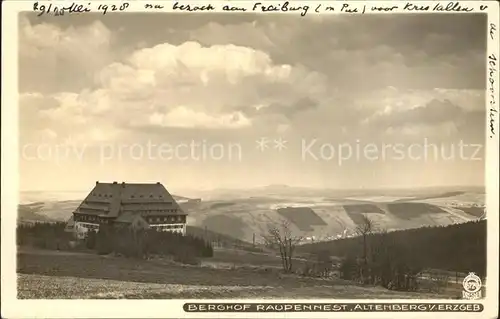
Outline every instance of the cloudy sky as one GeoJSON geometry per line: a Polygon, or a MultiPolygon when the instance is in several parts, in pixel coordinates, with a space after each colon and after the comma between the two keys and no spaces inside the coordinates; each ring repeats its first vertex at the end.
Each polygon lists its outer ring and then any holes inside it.
{"type": "Polygon", "coordinates": [[[459,146],[484,143],[485,33],[486,15],[383,15],[306,17],[266,15],[216,15],[118,14],[103,16],[91,15],[40,18],[21,14],[19,26],[19,91],[21,189],[88,189],[97,181],[161,181],[172,189],[246,187],[277,184],[340,188],[361,188],[460,185],[483,185],[483,149],[476,154],[476,146],[459,146]],[[260,150],[255,142],[267,138],[266,149],[260,150]],[[192,155],[190,143],[204,144],[205,153],[196,145],[192,155]]]}

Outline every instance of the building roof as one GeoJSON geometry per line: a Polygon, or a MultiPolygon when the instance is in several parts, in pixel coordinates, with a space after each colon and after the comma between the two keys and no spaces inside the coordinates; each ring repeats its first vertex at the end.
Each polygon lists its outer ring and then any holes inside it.
{"type": "Polygon", "coordinates": [[[150,215],[186,215],[171,195],[161,183],[148,184],[126,183],[104,183],[96,182],[96,185],[76,210],[75,213],[80,213],[103,216],[104,217],[117,217],[125,212],[132,212],[150,215]]]}

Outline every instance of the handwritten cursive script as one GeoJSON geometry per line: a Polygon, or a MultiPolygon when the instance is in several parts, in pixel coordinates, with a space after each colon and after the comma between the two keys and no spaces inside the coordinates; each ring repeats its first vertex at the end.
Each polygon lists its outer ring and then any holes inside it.
{"type": "Polygon", "coordinates": [[[449,2],[448,4],[444,5],[440,3],[436,4],[433,9],[433,11],[456,12],[469,12],[473,11],[473,8],[466,7],[461,5],[460,2],[449,2]]]}
{"type": "Polygon", "coordinates": [[[256,2],[253,6],[253,7],[252,11],[271,12],[289,12],[300,11],[300,16],[305,16],[308,12],[310,8],[310,7],[306,5],[300,6],[292,6],[289,1],[287,1],[282,4],[264,4],[261,2],[256,2]]]}
{"type": "Polygon", "coordinates": [[[495,92],[495,78],[498,72],[497,65],[497,58],[494,54],[488,55],[488,91],[490,96],[489,107],[489,120],[490,138],[496,135],[495,126],[495,119],[498,112],[495,97],[496,99],[495,92]]]}
{"type": "Polygon", "coordinates": [[[497,29],[496,30],[496,26],[493,22],[492,24],[491,22],[489,30],[490,39],[492,39],[493,40],[495,36],[497,29]]]}
{"type": "Polygon", "coordinates": [[[449,2],[445,4],[439,2],[432,7],[432,10],[429,5],[415,4],[408,1],[403,8],[404,11],[416,11],[414,12],[422,11],[426,11],[449,12],[470,12],[475,9],[464,6],[459,2],[449,2]]]}
{"type": "Polygon", "coordinates": [[[91,2],[86,5],[74,3],[65,6],[57,5],[50,3],[46,5],[45,4],[41,4],[38,2],[33,3],[33,11],[38,12],[37,16],[41,16],[45,14],[53,14],[56,16],[61,16],[66,13],[70,14],[74,14],[91,12],[90,5],[91,7],[91,2]]]}
{"type": "MultiPolygon", "coordinates": [[[[488,56],[488,86],[487,90],[489,93],[489,119],[490,139],[496,134],[496,118],[498,114],[498,108],[496,98],[495,84],[495,79],[498,73],[498,66],[497,57],[494,52],[488,56]]],[[[489,34],[491,40],[495,41],[497,27],[495,23],[490,23],[489,28],[489,34]]]]}
{"type": "Polygon", "coordinates": [[[180,4],[179,2],[175,2],[172,8],[175,10],[185,11],[190,12],[209,11],[214,11],[215,7],[211,4],[203,5],[180,4]]]}
{"type": "Polygon", "coordinates": [[[125,2],[122,2],[121,5],[106,5],[102,4],[98,5],[97,10],[102,12],[103,15],[106,15],[108,12],[109,11],[113,12],[118,11],[122,11],[126,10],[129,6],[129,3],[125,2]]]}

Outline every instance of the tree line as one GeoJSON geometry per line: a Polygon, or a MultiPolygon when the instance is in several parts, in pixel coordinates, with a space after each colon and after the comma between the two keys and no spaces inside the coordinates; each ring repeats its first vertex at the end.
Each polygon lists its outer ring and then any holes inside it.
{"type": "Polygon", "coordinates": [[[49,223],[45,222],[37,222],[35,223],[17,224],[16,235],[17,233],[16,239],[17,245],[24,246],[31,246],[44,249],[65,249],[69,248],[69,241],[71,241],[73,237],[71,234],[64,231],[66,223],[62,222],[49,223]]]}
{"type": "Polygon", "coordinates": [[[98,232],[88,231],[85,241],[88,249],[94,249],[100,254],[108,254],[112,252],[128,257],[147,259],[152,255],[173,256],[173,260],[188,264],[199,264],[199,258],[209,257],[213,257],[213,248],[210,243],[201,238],[189,235],[184,236],[177,233],[157,231],[153,229],[143,229],[135,230],[127,227],[121,228],[112,227],[105,225],[101,225],[98,232]]]}
{"type": "Polygon", "coordinates": [[[21,246],[30,246],[43,249],[60,250],[91,250],[101,254],[115,253],[126,257],[148,259],[153,255],[166,256],[171,256],[175,261],[187,264],[200,264],[200,258],[213,257],[213,248],[210,242],[196,236],[157,231],[153,229],[134,230],[128,227],[118,228],[107,225],[101,225],[98,232],[88,231],[84,240],[76,241],[73,234],[64,230],[66,225],[64,222],[51,223],[40,222],[31,224],[21,224],[17,226],[17,244],[21,246]]]}
{"type": "Polygon", "coordinates": [[[418,277],[425,269],[437,269],[463,273],[474,272],[482,278],[486,277],[486,221],[484,220],[446,226],[428,227],[389,232],[377,230],[373,222],[365,217],[356,230],[359,236],[327,242],[303,245],[300,250],[316,254],[342,257],[343,261],[340,266],[341,277],[367,284],[381,285],[390,289],[410,291],[418,289],[418,277]]]}

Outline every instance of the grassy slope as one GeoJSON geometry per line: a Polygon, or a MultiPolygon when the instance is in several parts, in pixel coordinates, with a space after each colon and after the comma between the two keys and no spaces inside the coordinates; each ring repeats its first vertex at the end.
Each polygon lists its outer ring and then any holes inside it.
{"type": "Polygon", "coordinates": [[[345,298],[349,299],[372,298],[449,298],[449,296],[414,293],[403,293],[390,291],[376,287],[361,287],[342,280],[323,280],[291,276],[281,276],[276,272],[265,269],[254,269],[238,268],[233,270],[183,266],[173,264],[166,261],[155,260],[145,261],[95,255],[45,251],[21,251],[18,255],[18,297],[23,298],[232,298],[236,297],[243,298],[345,298]]]}

